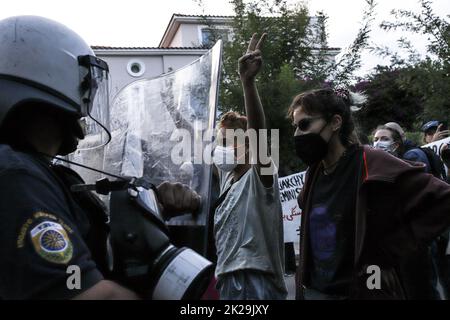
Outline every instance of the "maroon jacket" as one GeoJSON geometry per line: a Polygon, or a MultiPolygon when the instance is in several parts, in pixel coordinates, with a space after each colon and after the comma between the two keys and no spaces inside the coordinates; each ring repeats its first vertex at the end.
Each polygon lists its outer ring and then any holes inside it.
{"type": "MultiPolygon", "coordinates": [[[[450,185],[424,172],[425,165],[418,163],[405,162],[385,152],[366,146],[358,150],[361,159],[359,191],[357,192],[355,228],[355,254],[353,279],[348,298],[357,299],[403,299],[407,298],[399,271],[399,266],[405,258],[423,248],[450,226],[450,185]],[[378,265],[381,269],[381,289],[368,290],[366,283],[368,276],[367,267],[371,265],[378,265]]],[[[311,206],[311,190],[321,166],[315,165],[308,169],[304,188],[299,196],[299,206],[303,209],[300,242],[300,262],[297,273],[296,299],[303,299],[303,290],[298,289],[305,287],[305,275],[308,271],[309,229],[308,225],[311,206]]]]}

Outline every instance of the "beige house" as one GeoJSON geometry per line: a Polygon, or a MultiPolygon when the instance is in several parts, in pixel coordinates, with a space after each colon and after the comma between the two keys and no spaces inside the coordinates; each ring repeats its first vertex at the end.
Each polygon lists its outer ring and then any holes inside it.
{"type": "Polygon", "coordinates": [[[171,19],[159,44],[159,48],[188,47],[205,47],[209,45],[209,37],[211,33],[210,25],[214,25],[215,30],[221,33],[222,40],[227,41],[232,40],[232,30],[231,25],[233,17],[229,16],[198,16],[174,14],[171,19]]]}
{"type": "MultiPolygon", "coordinates": [[[[112,98],[123,88],[132,82],[139,79],[156,77],[162,74],[176,70],[192,62],[207,52],[206,48],[210,45],[211,25],[214,25],[214,29],[220,33],[223,41],[231,41],[233,37],[233,32],[231,25],[233,17],[229,16],[199,16],[191,15],[173,14],[161,40],[158,47],[118,47],[96,46],[92,47],[97,56],[105,60],[109,65],[112,82],[110,90],[112,98]]],[[[329,60],[333,59],[340,52],[340,48],[327,48],[329,60]]]]}
{"type": "Polygon", "coordinates": [[[176,70],[192,62],[207,52],[205,48],[191,47],[170,48],[144,47],[107,47],[93,46],[92,48],[97,56],[105,60],[108,64],[110,69],[111,81],[110,93],[112,98],[123,88],[127,85],[139,79],[147,79],[156,77],[162,74],[176,70]]]}

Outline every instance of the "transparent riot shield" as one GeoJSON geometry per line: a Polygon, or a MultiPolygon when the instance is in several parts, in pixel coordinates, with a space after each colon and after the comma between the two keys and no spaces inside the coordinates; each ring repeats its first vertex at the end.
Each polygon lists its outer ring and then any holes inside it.
{"type": "MultiPolygon", "coordinates": [[[[174,243],[191,247],[204,254],[206,248],[206,233],[211,197],[211,180],[212,170],[211,161],[212,141],[218,98],[218,89],[221,66],[222,43],[218,42],[210,51],[195,61],[179,70],[151,79],[138,80],[128,85],[115,96],[110,107],[110,121],[109,126],[112,136],[111,142],[100,150],[78,151],[71,156],[71,160],[97,168],[101,165],[103,170],[116,175],[125,176],[144,177],[156,185],[164,181],[179,182],[189,185],[202,197],[202,207],[196,218],[189,214],[173,218],[168,223],[174,237],[174,243]]],[[[94,181],[102,176],[94,172],[73,167],[89,182],[94,181]]]]}

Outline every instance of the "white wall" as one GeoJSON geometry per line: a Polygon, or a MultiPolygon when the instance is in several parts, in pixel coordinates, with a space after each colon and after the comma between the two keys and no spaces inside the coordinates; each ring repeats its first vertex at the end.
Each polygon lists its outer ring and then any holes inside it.
{"type": "Polygon", "coordinates": [[[157,76],[163,73],[163,69],[162,56],[152,56],[148,57],[142,56],[104,56],[98,55],[101,59],[105,60],[108,64],[110,69],[111,82],[110,92],[112,98],[124,87],[128,84],[136,80],[143,78],[152,78],[157,76]],[[127,70],[127,65],[130,60],[137,60],[141,61],[145,66],[145,71],[142,76],[137,78],[130,75],[127,70]]]}
{"type": "MultiPolygon", "coordinates": [[[[192,24],[182,23],[179,28],[170,46],[171,47],[183,46],[184,47],[198,47],[202,46],[201,29],[210,27],[208,25],[198,24],[192,24]]],[[[216,24],[215,27],[219,29],[227,29],[230,34],[232,34],[232,29],[228,25],[220,24],[216,24]]],[[[225,40],[230,40],[229,38],[225,40]]]]}
{"type": "Polygon", "coordinates": [[[199,40],[198,24],[181,24],[179,30],[181,30],[182,34],[182,45],[185,47],[197,47],[201,46],[200,39],[199,40]]]}
{"type": "Polygon", "coordinates": [[[167,56],[163,56],[164,72],[169,72],[177,70],[191,63],[200,57],[200,55],[185,55],[181,56],[171,55],[165,55],[167,56]]]}
{"type": "Polygon", "coordinates": [[[119,54],[103,54],[100,52],[96,52],[96,55],[107,62],[110,69],[111,82],[110,91],[112,100],[118,92],[127,85],[139,79],[148,79],[153,78],[165,73],[179,69],[189,64],[200,57],[204,53],[193,54],[147,54],[140,55],[123,53],[119,54]],[[127,67],[130,61],[138,61],[145,67],[145,71],[140,77],[135,77],[129,74],[127,67]]]}
{"type": "Polygon", "coordinates": [[[170,47],[182,47],[184,46],[183,43],[182,31],[180,29],[182,28],[178,28],[177,32],[176,32],[174,37],[171,43],[170,42],[170,47]]]}

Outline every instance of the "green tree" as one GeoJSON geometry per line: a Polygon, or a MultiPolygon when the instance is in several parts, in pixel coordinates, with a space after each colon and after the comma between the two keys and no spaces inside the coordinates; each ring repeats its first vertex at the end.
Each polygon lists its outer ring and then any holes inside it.
{"type": "Polygon", "coordinates": [[[391,67],[401,70],[402,76],[399,85],[400,89],[410,92],[411,95],[420,96],[423,107],[423,113],[418,116],[418,123],[432,119],[450,120],[450,103],[449,99],[450,85],[450,26],[447,20],[438,16],[432,9],[432,1],[426,0],[418,0],[422,9],[418,13],[407,10],[392,10],[391,14],[396,22],[385,21],[379,26],[386,31],[397,30],[425,35],[428,41],[426,57],[422,58],[407,37],[403,37],[398,40],[399,46],[409,54],[403,59],[399,54],[387,48],[376,48],[375,52],[380,55],[391,58],[391,67]]]}
{"type": "MultiPolygon", "coordinates": [[[[293,129],[286,117],[287,110],[294,96],[300,92],[314,88],[333,85],[348,85],[353,78],[353,73],[360,65],[360,54],[362,49],[366,47],[375,6],[374,0],[366,0],[367,7],[364,13],[362,26],[353,42],[338,61],[331,60],[328,48],[327,19],[326,13],[320,12],[312,19],[307,7],[302,1],[290,6],[284,0],[268,0],[256,1],[230,0],[234,10],[233,24],[233,41],[224,43],[223,69],[219,104],[222,111],[233,110],[243,112],[243,95],[240,81],[236,71],[238,59],[242,56],[253,33],[269,33],[263,49],[264,68],[258,78],[258,86],[265,111],[268,128],[279,129],[280,139],[280,175],[285,175],[304,169],[293,152],[293,129]]],[[[214,39],[220,38],[220,34],[213,32],[214,39]]],[[[214,31],[214,26],[210,26],[214,31]]]]}
{"type": "Polygon", "coordinates": [[[263,49],[264,68],[258,78],[258,86],[265,111],[268,128],[279,129],[280,143],[280,175],[286,175],[301,169],[301,165],[293,153],[293,144],[290,138],[293,133],[292,127],[286,119],[287,109],[293,97],[304,88],[298,79],[311,54],[311,49],[307,43],[308,34],[311,32],[308,25],[309,21],[309,14],[306,6],[299,4],[290,9],[285,1],[262,1],[249,3],[239,0],[230,1],[234,8],[235,15],[233,20],[234,40],[224,45],[224,58],[220,100],[220,105],[223,112],[232,109],[243,113],[243,96],[241,84],[236,72],[237,62],[245,51],[248,41],[254,32],[262,33],[267,31],[268,37],[263,49]]]}
{"type": "Polygon", "coordinates": [[[399,123],[405,130],[412,130],[416,124],[418,117],[423,113],[423,107],[421,97],[410,90],[403,87],[404,77],[408,76],[408,70],[402,69],[378,66],[375,72],[369,76],[366,80],[360,82],[355,85],[355,90],[364,92],[368,98],[366,105],[360,111],[355,114],[359,130],[366,135],[370,135],[377,126],[392,121],[399,123]]]}

